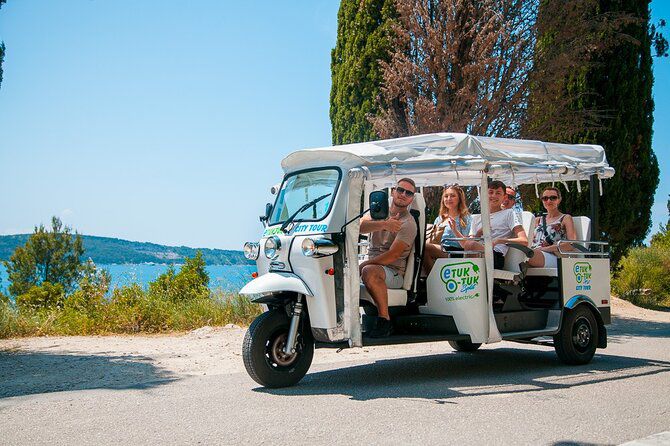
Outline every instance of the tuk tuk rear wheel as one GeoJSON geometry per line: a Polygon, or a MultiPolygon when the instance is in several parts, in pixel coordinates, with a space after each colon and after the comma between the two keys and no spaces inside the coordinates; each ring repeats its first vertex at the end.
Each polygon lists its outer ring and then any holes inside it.
{"type": "Polygon", "coordinates": [[[559,359],[566,364],[573,365],[580,365],[589,363],[594,356],[598,343],[598,328],[597,321],[591,310],[584,305],[580,305],[571,311],[567,312],[564,317],[563,323],[560,332],[554,336],[554,346],[559,359]]]}
{"type": "Polygon", "coordinates": [[[473,352],[480,348],[481,343],[473,343],[469,341],[465,340],[458,340],[456,341],[448,341],[451,347],[455,350],[461,352],[473,352]]]}
{"type": "Polygon", "coordinates": [[[314,351],[314,340],[308,324],[302,320],[298,331],[295,354],[286,355],[283,351],[288,335],[291,320],[283,310],[270,310],[257,317],[250,326],[243,341],[243,359],[246,370],[252,379],[263,386],[270,388],[286,387],[294,385],[302,379],[310,367],[314,351]]]}

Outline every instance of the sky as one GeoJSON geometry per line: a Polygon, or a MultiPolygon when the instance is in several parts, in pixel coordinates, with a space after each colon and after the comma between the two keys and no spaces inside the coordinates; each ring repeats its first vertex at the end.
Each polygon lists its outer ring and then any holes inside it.
{"type": "MultiPolygon", "coordinates": [[[[0,91],[0,234],[29,233],[37,223],[48,223],[54,214],[80,233],[172,245],[240,250],[244,242],[258,239],[262,230],[258,217],[272,198],[268,189],[281,180],[280,159],[296,149],[331,145],[331,130],[329,118],[330,53],[336,42],[338,0],[266,2],[90,0],[47,1],[9,0],[0,11],[0,39],[7,45],[0,91]]],[[[670,187],[670,59],[654,59],[654,97],[656,104],[653,146],[660,161],[661,179],[653,209],[654,230],[668,219],[666,205],[670,187]]],[[[651,5],[653,19],[670,18],[670,1],[654,0],[651,5]]]]}

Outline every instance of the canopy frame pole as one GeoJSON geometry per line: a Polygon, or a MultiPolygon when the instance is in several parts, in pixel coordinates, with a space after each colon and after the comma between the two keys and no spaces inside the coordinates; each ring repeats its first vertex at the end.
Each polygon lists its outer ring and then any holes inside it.
{"type": "Polygon", "coordinates": [[[597,175],[594,174],[589,177],[589,185],[590,207],[591,231],[591,241],[599,241],[599,195],[597,190],[596,190],[599,186],[597,175]]]}
{"type": "Polygon", "coordinates": [[[490,217],[488,190],[488,171],[482,170],[480,190],[481,220],[484,243],[485,270],[487,282],[487,306],[489,315],[488,322],[488,343],[501,341],[502,339],[497,327],[493,311],[493,285],[494,271],[493,250],[491,234],[490,217]]]}

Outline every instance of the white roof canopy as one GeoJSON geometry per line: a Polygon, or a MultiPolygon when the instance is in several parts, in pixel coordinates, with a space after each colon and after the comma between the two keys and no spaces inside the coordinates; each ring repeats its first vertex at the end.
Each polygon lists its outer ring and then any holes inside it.
{"type": "Polygon", "coordinates": [[[596,145],[546,143],[539,141],[475,136],[458,133],[436,133],[401,138],[338,146],[300,150],[289,154],[282,162],[282,167],[286,173],[313,167],[338,166],[346,170],[359,167],[366,171],[368,179],[378,184],[395,182],[397,178],[408,176],[414,179],[418,185],[440,185],[450,182],[466,185],[480,184],[482,170],[486,169],[489,176],[516,184],[584,180],[595,174],[600,179],[613,177],[614,169],[608,166],[603,147],[596,145]]]}

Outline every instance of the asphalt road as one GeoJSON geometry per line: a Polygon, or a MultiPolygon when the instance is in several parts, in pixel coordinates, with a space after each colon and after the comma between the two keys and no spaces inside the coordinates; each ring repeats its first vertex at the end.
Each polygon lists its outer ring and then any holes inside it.
{"type": "MultiPolygon", "coordinates": [[[[40,387],[38,372],[34,386],[3,385],[2,366],[0,376],[0,444],[241,444],[466,444],[526,445],[617,444],[670,430],[670,323],[618,318],[610,328],[609,347],[599,351],[590,365],[570,367],[559,364],[553,349],[505,342],[482,347],[477,353],[456,353],[445,343],[433,344],[429,354],[418,344],[412,354],[396,358],[391,348],[387,359],[370,358],[363,354],[353,360],[315,365],[297,387],[278,390],[262,389],[243,372],[207,376],[185,377],[163,371],[147,357],[73,357],[58,367],[98,367],[101,374],[115,373],[113,384],[89,385],[92,380],[58,382],[58,370],[50,370],[49,355],[44,353],[43,373],[50,376],[49,385],[40,387]]],[[[15,370],[31,353],[0,353],[0,363],[15,370]]]]}

